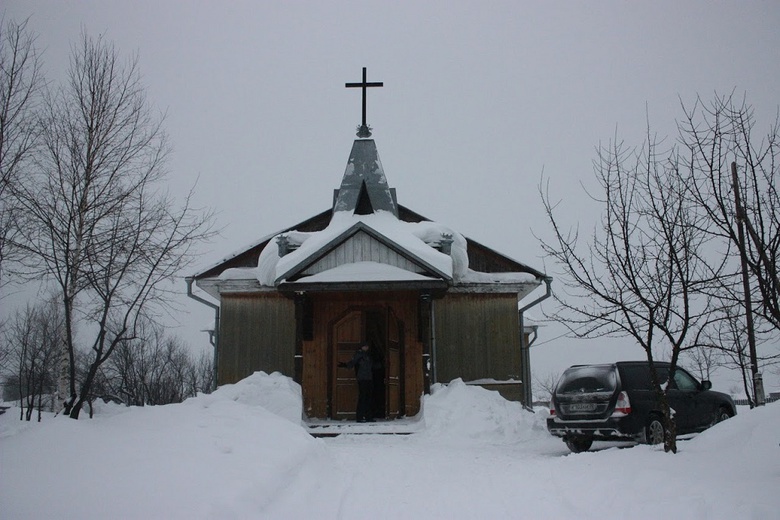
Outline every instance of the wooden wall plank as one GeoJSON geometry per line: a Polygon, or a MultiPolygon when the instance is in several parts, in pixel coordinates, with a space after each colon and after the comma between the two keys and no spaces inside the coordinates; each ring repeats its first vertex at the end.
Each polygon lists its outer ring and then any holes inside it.
{"type": "Polygon", "coordinates": [[[220,333],[218,385],[234,383],[260,370],[270,373],[278,371],[290,377],[294,377],[295,333],[295,310],[293,301],[274,292],[256,295],[222,295],[220,333]]]}
{"type": "Polygon", "coordinates": [[[511,379],[520,380],[521,368],[520,337],[517,298],[515,294],[459,294],[451,293],[434,302],[436,345],[436,373],[438,381],[445,383],[459,377],[466,381],[489,379],[504,381],[511,379]]]}
{"type": "Polygon", "coordinates": [[[349,263],[368,261],[376,262],[394,266],[413,272],[420,272],[421,268],[417,266],[412,262],[365,233],[359,232],[338,246],[318,261],[304,270],[303,274],[312,275],[349,263]]]}

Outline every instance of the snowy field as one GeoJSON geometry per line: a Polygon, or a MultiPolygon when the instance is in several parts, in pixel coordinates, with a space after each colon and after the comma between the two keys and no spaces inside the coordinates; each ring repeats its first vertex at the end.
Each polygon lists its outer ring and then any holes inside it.
{"type": "Polygon", "coordinates": [[[780,402],[752,411],[741,407],[739,415],[690,440],[680,441],[678,455],[664,454],[660,447],[639,446],[623,448],[596,445],[590,453],[570,454],[562,441],[549,436],[544,427],[545,413],[533,414],[491,392],[456,381],[426,397],[420,432],[412,435],[354,435],[315,440],[300,425],[300,387],[282,376],[258,373],[242,382],[176,405],[140,408],[103,407],[93,420],[75,421],[47,416],[41,424],[20,422],[15,408],[0,417],[0,516],[4,519],[404,519],[517,518],[540,519],[767,519],[780,518],[780,402]]]}

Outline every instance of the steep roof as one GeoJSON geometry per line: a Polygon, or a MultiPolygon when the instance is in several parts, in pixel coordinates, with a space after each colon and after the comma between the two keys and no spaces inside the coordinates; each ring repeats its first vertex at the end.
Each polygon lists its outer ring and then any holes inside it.
{"type": "Polygon", "coordinates": [[[354,141],[352,148],[333,209],[334,213],[341,212],[348,212],[364,215],[374,213],[378,211],[387,211],[398,217],[399,213],[394,191],[389,187],[378,153],[374,139],[359,139],[354,141]]]}

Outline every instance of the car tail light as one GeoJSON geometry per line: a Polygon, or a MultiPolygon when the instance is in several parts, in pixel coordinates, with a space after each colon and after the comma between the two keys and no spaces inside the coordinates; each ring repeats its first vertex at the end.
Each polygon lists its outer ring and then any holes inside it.
{"type": "Polygon", "coordinates": [[[551,416],[555,416],[556,414],[554,407],[552,407],[549,409],[549,413],[551,416]]]}
{"type": "Polygon", "coordinates": [[[628,395],[625,391],[621,391],[618,396],[614,411],[612,415],[614,417],[621,417],[629,415],[631,412],[631,408],[630,401],[628,395]]]}

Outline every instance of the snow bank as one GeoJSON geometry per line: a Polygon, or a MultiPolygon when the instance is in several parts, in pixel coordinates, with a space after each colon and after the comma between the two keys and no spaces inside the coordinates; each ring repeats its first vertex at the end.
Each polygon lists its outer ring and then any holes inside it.
{"type": "Polygon", "coordinates": [[[302,411],[302,396],[301,387],[290,378],[276,372],[269,375],[264,372],[259,371],[235,384],[222,386],[212,394],[199,396],[198,400],[205,402],[214,402],[227,399],[248,406],[258,406],[295,424],[300,424],[302,411]]]}
{"type": "Polygon", "coordinates": [[[433,385],[431,395],[425,396],[423,404],[425,423],[426,427],[421,436],[454,441],[496,443],[526,441],[540,436],[549,437],[542,416],[526,411],[520,403],[506,400],[498,392],[485,389],[479,386],[467,385],[459,378],[446,385],[439,384],[433,385]]]}
{"type": "Polygon", "coordinates": [[[321,442],[309,436],[300,426],[300,389],[286,377],[258,373],[235,385],[228,385],[213,394],[190,399],[181,404],[127,409],[124,413],[76,421],[57,417],[3,439],[0,462],[4,475],[0,496],[4,518],[140,518],[259,518],[286,502],[285,494],[292,490],[308,489],[313,483],[331,478],[333,464],[321,442]]]}
{"type": "Polygon", "coordinates": [[[493,392],[455,380],[447,385],[435,385],[432,394],[423,398],[425,431],[411,435],[353,435],[324,440],[311,438],[300,425],[301,387],[279,374],[258,373],[238,383],[172,406],[100,409],[96,418],[77,421],[48,415],[42,423],[21,423],[15,408],[0,417],[0,509],[3,519],[75,518],[84,519],[263,519],[314,518],[347,520],[369,518],[609,518],[655,519],[670,516],[692,520],[777,517],[780,501],[777,491],[780,462],[780,402],[741,413],[691,440],[678,442],[678,455],[664,454],[659,446],[638,446],[627,449],[608,448],[572,455],[561,441],[548,435],[544,427],[545,413],[533,414],[493,392]]]}

